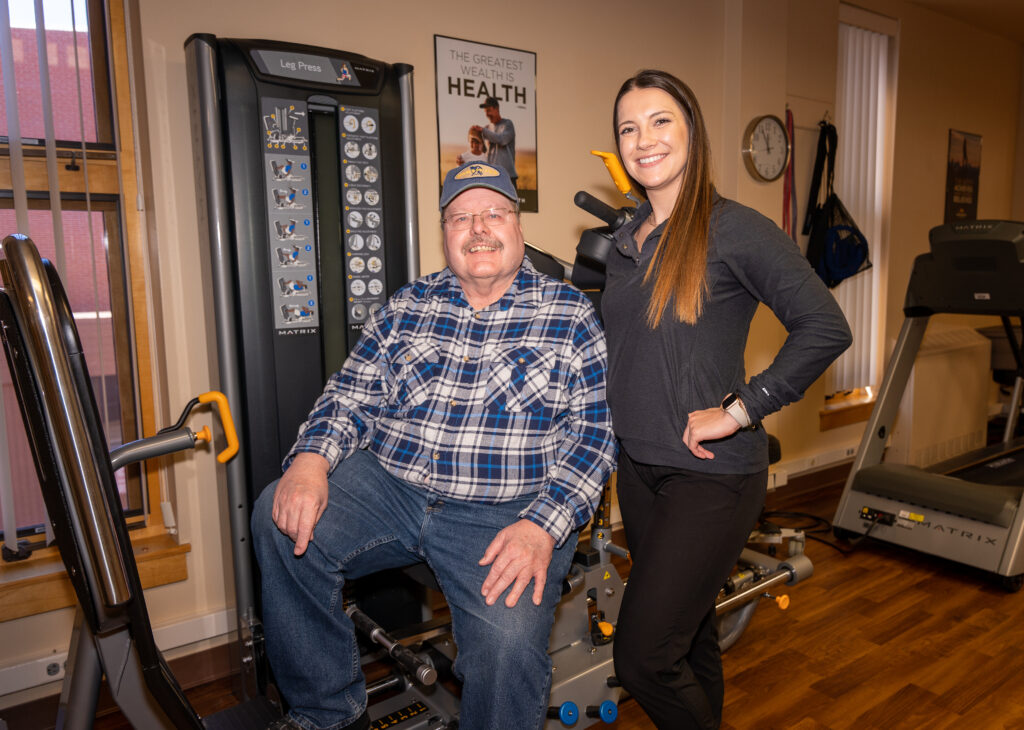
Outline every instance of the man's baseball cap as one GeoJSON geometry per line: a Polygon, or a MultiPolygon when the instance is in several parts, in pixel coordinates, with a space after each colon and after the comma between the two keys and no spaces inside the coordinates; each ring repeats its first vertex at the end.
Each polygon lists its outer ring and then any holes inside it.
{"type": "Polygon", "coordinates": [[[487,188],[495,191],[505,196],[518,205],[518,195],[507,173],[503,168],[482,162],[469,162],[447,172],[441,193],[439,207],[442,211],[456,196],[467,190],[474,188],[487,188]]]}
{"type": "Polygon", "coordinates": [[[497,108],[500,106],[498,99],[492,96],[490,96],[485,99],[483,103],[478,106],[481,108],[493,107],[497,108]]]}

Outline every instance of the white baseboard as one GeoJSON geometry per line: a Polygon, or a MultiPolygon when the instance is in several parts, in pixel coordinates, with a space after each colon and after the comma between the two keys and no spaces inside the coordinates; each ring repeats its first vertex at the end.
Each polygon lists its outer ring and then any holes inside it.
{"type": "Polygon", "coordinates": [[[769,490],[784,486],[792,478],[850,461],[855,457],[860,441],[845,446],[825,451],[805,457],[789,460],[783,460],[771,466],[769,470],[769,490]]]}
{"type": "MultiPolygon", "coordinates": [[[[153,628],[154,638],[159,649],[164,652],[197,642],[225,635],[234,630],[237,624],[235,612],[232,608],[153,628]]],[[[4,703],[4,696],[63,680],[68,652],[66,650],[0,668],[0,707],[18,703],[4,703]]]]}

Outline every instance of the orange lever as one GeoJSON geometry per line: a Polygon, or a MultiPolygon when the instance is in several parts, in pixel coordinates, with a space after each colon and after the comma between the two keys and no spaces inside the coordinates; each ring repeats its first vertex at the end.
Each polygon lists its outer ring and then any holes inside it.
{"type": "Polygon", "coordinates": [[[624,195],[628,196],[632,189],[628,177],[617,156],[613,153],[604,152],[592,149],[591,154],[598,156],[603,160],[614,183],[619,191],[624,195]]]}
{"type": "Polygon", "coordinates": [[[217,457],[218,462],[225,463],[233,457],[238,451],[239,445],[231,411],[226,396],[218,391],[211,391],[198,396],[199,403],[216,403],[224,432],[228,445],[217,457]]]}

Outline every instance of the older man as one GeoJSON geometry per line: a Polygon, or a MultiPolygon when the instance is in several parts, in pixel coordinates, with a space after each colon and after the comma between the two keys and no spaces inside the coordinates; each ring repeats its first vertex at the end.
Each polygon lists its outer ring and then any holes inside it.
{"type": "Polygon", "coordinates": [[[526,259],[514,188],[504,169],[475,161],[448,172],[440,198],[446,269],[403,287],[366,325],[361,339],[340,371],[332,376],[288,455],[284,477],[263,491],[252,516],[253,538],[261,570],[268,653],[275,676],[291,710],[282,727],[367,728],[365,689],[352,624],[342,609],[341,592],[345,581],[387,568],[425,562],[432,568],[449,605],[458,655],[454,670],[463,682],[460,722],[467,729],[542,727],[551,677],[547,645],[562,580],[569,568],[578,530],[591,518],[602,485],[613,467],[615,448],[605,396],[606,349],[601,327],[588,300],[571,287],[541,274],[526,259]]]}

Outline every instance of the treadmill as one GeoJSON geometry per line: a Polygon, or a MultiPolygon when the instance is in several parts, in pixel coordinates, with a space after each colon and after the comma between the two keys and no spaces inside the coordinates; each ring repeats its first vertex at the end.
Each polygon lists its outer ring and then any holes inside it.
{"type": "Polygon", "coordinates": [[[904,304],[905,319],[834,517],[833,528],[837,538],[866,535],[988,571],[1000,578],[1005,589],[1016,592],[1024,583],[1024,551],[1021,546],[1024,521],[1021,499],[1024,492],[1024,439],[1013,439],[1021,404],[1024,373],[1018,329],[1011,324],[1011,316],[1024,326],[1024,222],[986,220],[947,224],[933,228],[929,234],[930,252],[916,257],[904,304]],[[884,450],[930,317],[938,313],[999,315],[1016,364],[1016,376],[1002,442],[925,468],[883,462],[884,450]]]}

